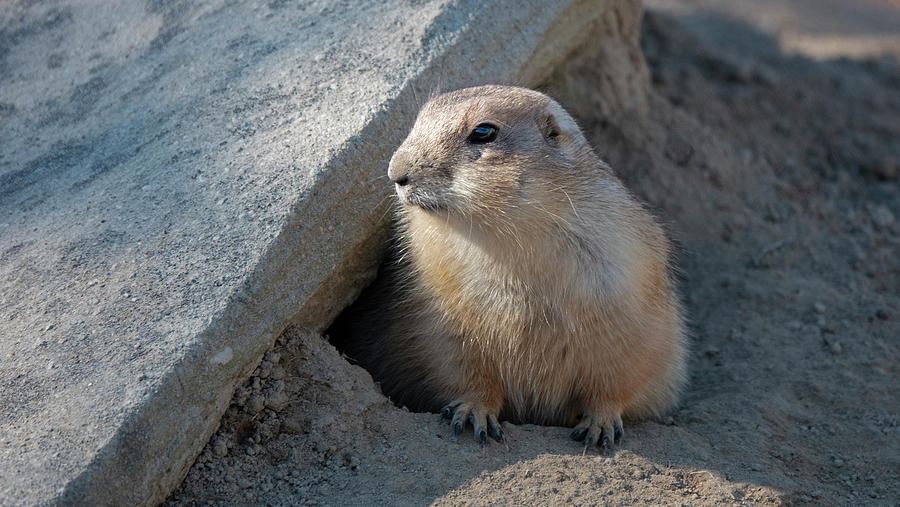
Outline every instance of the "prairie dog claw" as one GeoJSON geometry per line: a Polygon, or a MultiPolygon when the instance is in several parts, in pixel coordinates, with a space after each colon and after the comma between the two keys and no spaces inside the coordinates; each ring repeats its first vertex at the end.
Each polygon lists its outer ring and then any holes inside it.
{"type": "Polygon", "coordinates": [[[443,407],[440,413],[441,420],[448,420],[455,435],[460,435],[469,423],[472,427],[474,437],[482,446],[486,445],[488,435],[496,441],[502,441],[503,435],[496,413],[490,412],[479,404],[462,401],[455,401],[443,407]]]}
{"type": "Polygon", "coordinates": [[[624,434],[622,421],[620,416],[616,415],[609,417],[602,417],[586,413],[570,434],[570,438],[578,442],[585,441],[585,446],[594,445],[605,448],[612,448],[613,445],[621,442],[624,434]]]}

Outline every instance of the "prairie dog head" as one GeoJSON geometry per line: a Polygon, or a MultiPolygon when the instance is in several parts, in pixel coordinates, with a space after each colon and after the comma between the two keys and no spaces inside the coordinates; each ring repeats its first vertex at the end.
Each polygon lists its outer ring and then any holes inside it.
{"type": "Polygon", "coordinates": [[[409,135],[393,155],[387,172],[405,209],[421,209],[426,212],[489,222],[500,215],[506,220],[526,219],[530,218],[529,207],[566,199],[564,192],[584,177],[585,170],[596,172],[599,163],[574,121],[559,104],[541,93],[526,89],[506,86],[480,86],[456,90],[436,97],[423,106],[409,135]]]}

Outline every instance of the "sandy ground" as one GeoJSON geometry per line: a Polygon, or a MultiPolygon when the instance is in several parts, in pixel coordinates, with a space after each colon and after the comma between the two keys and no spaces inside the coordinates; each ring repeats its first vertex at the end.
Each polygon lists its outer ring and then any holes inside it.
{"type": "Polygon", "coordinates": [[[665,11],[651,9],[644,21],[643,44],[655,88],[647,116],[611,110],[592,91],[591,55],[575,56],[546,87],[577,117],[595,148],[665,222],[678,247],[682,294],[692,319],[691,383],[679,408],[662,419],[629,424],[623,445],[604,453],[569,441],[567,428],[504,424],[505,442],[481,448],[467,435],[457,439],[436,414],[414,414],[393,406],[380,394],[365,371],[348,363],[322,337],[288,329],[251,379],[237,390],[220,428],[168,504],[368,505],[469,504],[682,504],[900,505],[900,187],[900,66],[888,38],[900,33],[883,28],[900,17],[897,2],[872,0],[856,4],[870,10],[855,20],[839,14],[833,31],[798,24],[808,10],[827,20],[813,1],[763,2],[772,15],[743,12],[740,2],[665,2],[665,11]],[[849,34],[874,42],[839,59],[791,44],[791,40],[849,34]]]}

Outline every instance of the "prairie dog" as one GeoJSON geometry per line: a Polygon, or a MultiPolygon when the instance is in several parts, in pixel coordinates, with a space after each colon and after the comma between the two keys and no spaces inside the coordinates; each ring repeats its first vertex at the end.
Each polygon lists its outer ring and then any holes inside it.
{"type": "Polygon", "coordinates": [[[440,411],[458,435],[470,422],[477,440],[502,439],[501,417],[517,422],[574,426],[571,438],[606,447],[622,438],[622,419],[657,415],[674,404],[685,381],[685,325],[670,275],[668,242],[660,226],[594,153],[573,119],[552,99],[536,91],[508,86],[479,86],[438,95],[423,106],[410,133],[392,157],[388,173],[398,195],[398,251],[378,291],[389,304],[354,331],[345,351],[368,368],[388,396],[412,409],[440,411]]]}

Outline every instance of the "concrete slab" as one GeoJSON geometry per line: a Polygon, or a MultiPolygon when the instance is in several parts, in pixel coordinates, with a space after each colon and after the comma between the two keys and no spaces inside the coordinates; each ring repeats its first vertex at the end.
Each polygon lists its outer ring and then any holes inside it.
{"type": "Polygon", "coordinates": [[[154,504],[177,484],[216,426],[237,382],[246,376],[289,321],[321,331],[370,276],[382,241],[390,190],[384,171],[390,154],[401,141],[421,101],[434,90],[490,82],[536,83],[588,33],[591,23],[617,9],[639,7],[627,0],[458,2],[428,1],[187,2],[152,0],[145,2],[41,2],[6,5],[0,17],[0,308],[0,504],[154,504]]]}

